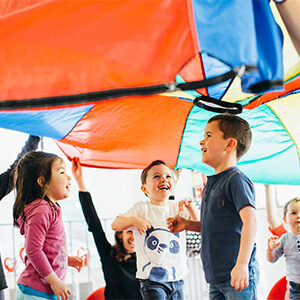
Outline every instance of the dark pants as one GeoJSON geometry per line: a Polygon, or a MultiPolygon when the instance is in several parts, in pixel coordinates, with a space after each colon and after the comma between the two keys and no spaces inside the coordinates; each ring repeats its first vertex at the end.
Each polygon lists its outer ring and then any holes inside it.
{"type": "Polygon", "coordinates": [[[290,291],[289,298],[292,300],[300,300],[300,284],[290,281],[289,283],[290,285],[290,291]]]}

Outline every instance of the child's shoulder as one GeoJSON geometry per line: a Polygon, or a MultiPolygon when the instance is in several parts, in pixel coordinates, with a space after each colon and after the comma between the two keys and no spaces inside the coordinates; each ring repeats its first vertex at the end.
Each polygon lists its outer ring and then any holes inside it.
{"type": "Polygon", "coordinates": [[[41,199],[37,199],[33,201],[32,202],[25,206],[25,214],[31,213],[32,212],[37,213],[39,211],[43,212],[47,213],[46,212],[51,210],[50,204],[45,200],[41,199]]]}
{"type": "Polygon", "coordinates": [[[147,207],[149,205],[150,201],[146,201],[148,200],[144,201],[139,201],[135,203],[131,206],[131,209],[139,209],[137,210],[143,209],[147,207]]]}
{"type": "Polygon", "coordinates": [[[171,207],[178,207],[179,201],[177,200],[168,200],[167,205],[171,207]]]}
{"type": "Polygon", "coordinates": [[[281,241],[286,241],[286,242],[291,240],[293,239],[293,235],[292,233],[288,231],[289,232],[284,233],[280,238],[281,241]]]}
{"type": "Polygon", "coordinates": [[[238,185],[242,186],[247,185],[253,186],[253,183],[250,178],[237,167],[234,167],[230,169],[228,173],[227,171],[224,177],[224,180],[229,186],[234,185],[238,185]]]}

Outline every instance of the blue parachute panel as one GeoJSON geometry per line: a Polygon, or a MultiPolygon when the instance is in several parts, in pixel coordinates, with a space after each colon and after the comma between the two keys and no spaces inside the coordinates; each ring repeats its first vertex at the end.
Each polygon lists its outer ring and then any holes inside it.
{"type": "Polygon", "coordinates": [[[15,112],[0,112],[0,127],[8,129],[15,130],[34,135],[39,136],[43,136],[53,138],[58,140],[64,138],[72,129],[81,118],[94,106],[89,105],[88,106],[84,106],[72,108],[44,110],[21,111],[15,112]]]}
{"type": "MultiPolygon", "coordinates": [[[[262,105],[254,110],[245,110],[240,116],[248,121],[252,129],[252,143],[250,149],[242,158],[238,165],[252,180],[256,182],[284,184],[300,184],[300,171],[299,164],[292,162],[299,162],[298,154],[296,145],[281,122],[268,106],[262,105]],[[274,168],[278,168],[280,165],[280,172],[274,172],[274,168]],[[268,182],[265,181],[268,177],[268,182]]],[[[205,126],[208,119],[216,114],[193,107],[187,120],[180,151],[179,157],[176,168],[186,168],[200,171],[205,174],[212,175],[214,172],[212,168],[202,163],[202,157],[201,148],[199,142],[203,139],[205,126]]]]}

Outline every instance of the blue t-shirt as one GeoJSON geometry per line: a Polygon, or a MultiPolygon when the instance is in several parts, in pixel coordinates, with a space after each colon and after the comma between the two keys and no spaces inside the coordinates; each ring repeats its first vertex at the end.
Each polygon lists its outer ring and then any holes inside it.
{"type": "MultiPolygon", "coordinates": [[[[216,175],[208,176],[207,182],[202,194],[201,217],[201,229],[202,237],[201,254],[206,281],[212,284],[223,282],[230,279],[230,273],[236,262],[240,245],[241,230],[243,224],[239,215],[239,210],[248,205],[255,207],[255,193],[253,184],[249,178],[236,167],[232,167],[216,175]]],[[[255,258],[256,246],[254,246],[249,266],[255,258]]]]}

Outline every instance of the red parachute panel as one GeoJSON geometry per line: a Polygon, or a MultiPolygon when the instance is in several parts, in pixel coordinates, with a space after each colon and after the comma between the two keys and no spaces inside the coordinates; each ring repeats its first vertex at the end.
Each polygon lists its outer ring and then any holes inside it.
{"type": "Polygon", "coordinates": [[[180,148],[182,136],[184,130],[187,117],[194,103],[166,96],[150,96],[141,98],[135,97],[119,99],[120,100],[103,101],[95,106],[80,120],[72,131],[63,139],[57,142],[59,146],[69,159],[79,156],[83,166],[89,166],[109,168],[131,168],[138,169],[143,168],[148,165],[151,161],[158,159],[165,160],[173,169],[176,165],[180,148]]]}

